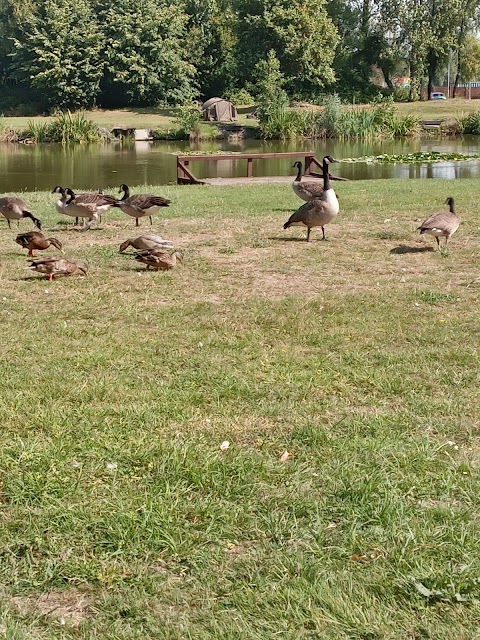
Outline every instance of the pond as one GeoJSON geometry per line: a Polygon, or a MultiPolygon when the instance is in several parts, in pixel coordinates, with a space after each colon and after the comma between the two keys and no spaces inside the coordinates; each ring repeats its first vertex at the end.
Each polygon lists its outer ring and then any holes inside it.
{"type": "MultiPolygon", "coordinates": [[[[476,136],[466,136],[450,139],[387,140],[371,142],[309,141],[270,142],[258,140],[248,140],[235,142],[221,141],[204,143],[172,142],[127,142],[88,146],[0,144],[0,193],[30,190],[50,190],[57,184],[83,190],[112,188],[124,182],[132,186],[143,184],[165,184],[177,181],[174,153],[227,151],[234,152],[257,152],[314,151],[318,159],[329,153],[338,159],[383,154],[399,154],[422,151],[460,152],[466,154],[478,154],[480,149],[480,138],[476,136]]],[[[480,177],[480,161],[452,161],[437,163],[397,164],[348,163],[335,165],[334,174],[351,179],[402,178],[457,178],[480,177]]],[[[192,167],[197,177],[232,177],[246,175],[246,162],[226,160],[218,164],[212,161],[196,162],[192,167]]],[[[294,175],[291,160],[265,160],[254,164],[254,175],[294,175]]]]}

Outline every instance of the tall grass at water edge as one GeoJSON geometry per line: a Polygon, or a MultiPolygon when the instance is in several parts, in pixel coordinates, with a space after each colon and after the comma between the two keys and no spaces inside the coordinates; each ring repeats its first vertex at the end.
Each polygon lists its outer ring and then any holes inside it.
{"type": "Polygon", "coordinates": [[[419,123],[417,117],[410,115],[402,116],[397,113],[392,101],[385,100],[373,103],[367,107],[358,107],[342,108],[340,98],[336,95],[325,98],[323,111],[307,111],[296,109],[291,109],[286,105],[280,104],[269,109],[260,116],[260,125],[261,137],[268,139],[291,139],[300,137],[311,138],[360,138],[409,136],[419,134],[419,123]]]}
{"type": "Polygon", "coordinates": [[[466,134],[480,135],[480,112],[476,111],[462,116],[456,120],[457,127],[461,133],[466,134]]]}
{"type": "Polygon", "coordinates": [[[100,142],[104,137],[97,124],[91,120],[82,112],[73,114],[69,111],[60,113],[50,122],[39,122],[29,121],[27,128],[22,134],[22,139],[31,141],[37,143],[43,143],[47,142],[67,144],[68,143],[85,143],[100,142]]]}

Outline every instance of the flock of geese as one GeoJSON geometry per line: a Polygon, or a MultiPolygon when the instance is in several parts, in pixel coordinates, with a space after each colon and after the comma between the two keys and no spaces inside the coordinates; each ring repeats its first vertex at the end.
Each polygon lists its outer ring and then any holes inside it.
{"type": "MultiPolygon", "coordinates": [[[[130,188],[125,184],[121,184],[119,193],[124,193],[121,199],[101,192],[76,194],[72,189],[56,186],[52,192],[61,196],[54,205],[59,213],[75,218],[75,224],[79,224],[79,218],[84,221],[82,231],[88,231],[94,223],[101,221],[101,215],[111,207],[117,207],[134,219],[138,228],[140,218],[148,216],[152,225],[152,215],[162,207],[168,207],[171,200],[152,194],[144,194],[130,195],[130,188]]],[[[183,262],[183,254],[174,250],[172,242],[152,233],[130,238],[120,245],[121,254],[130,246],[136,249],[135,259],[146,265],[147,269],[168,270],[183,262]]],[[[42,251],[52,246],[64,253],[62,245],[58,239],[52,237],[48,238],[41,233],[42,225],[41,221],[33,215],[28,206],[22,199],[14,196],[0,197],[0,212],[6,219],[10,229],[12,221],[19,221],[24,218],[30,218],[39,230],[16,235],[16,243],[28,250],[28,257],[35,257],[34,250],[42,251]]],[[[33,261],[28,268],[44,274],[51,280],[60,275],[70,275],[77,272],[85,276],[88,271],[88,265],[85,261],[60,257],[49,257],[33,261]]]]}
{"type": "MultiPolygon", "coordinates": [[[[329,165],[338,161],[330,156],[324,156],[323,161],[323,187],[318,183],[302,181],[303,173],[303,166],[301,162],[296,162],[293,166],[299,170],[292,186],[295,194],[307,202],[294,212],[284,225],[284,229],[294,226],[302,226],[307,228],[307,241],[309,241],[312,228],[321,227],[323,235],[322,239],[325,240],[325,225],[332,221],[338,214],[340,209],[337,195],[330,184],[329,165]]],[[[450,197],[445,202],[448,207],[448,211],[442,211],[431,214],[418,228],[421,234],[426,234],[434,236],[440,251],[440,238],[445,237],[445,248],[450,238],[458,228],[460,221],[455,212],[454,198],[450,197]]]]}
{"type": "MultiPolygon", "coordinates": [[[[52,192],[62,196],[54,203],[58,212],[75,218],[76,225],[83,219],[83,231],[88,231],[94,223],[101,221],[101,215],[111,207],[118,208],[131,217],[135,218],[135,225],[139,227],[139,219],[148,216],[152,225],[152,215],[163,207],[168,207],[171,201],[158,195],[146,194],[130,195],[130,188],[125,184],[121,184],[119,193],[124,193],[121,199],[101,192],[76,194],[72,189],[56,186],[52,192]]],[[[338,161],[328,154],[323,159],[323,183],[303,181],[303,164],[297,161],[294,166],[298,171],[292,186],[296,195],[306,202],[290,216],[283,226],[287,229],[293,226],[301,226],[307,229],[306,241],[310,241],[311,229],[320,228],[325,241],[325,226],[337,216],[340,210],[338,198],[330,183],[329,165],[338,161]]],[[[172,242],[154,234],[147,234],[125,240],[120,246],[121,254],[131,247],[136,250],[135,259],[146,265],[147,269],[168,270],[183,262],[183,255],[174,249],[172,242]]],[[[30,218],[39,230],[17,235],[16,242],[28,251],[28,257],[34,257],[34,250],[42,251],[52,246],[63,252],[62,244],[55,238],[46,238],[41,232],[41,221],[36,218],[22,199],[14,196],[0,197],[0,213],[5,217],[10,229],[12,221],[30,218]]],[[[440,238],[445,237],[445,248],[450,238],[458,228],[460,222],[455,212],[454,201],[450,196],[446,201],[449,210],[432,214],[418,228],[420,233],[434,236],[440,251],[440,238]]],[[[59,275],[70,275],[77,272],[86,276],[89,267],[85,261],[56,257],[33,260],[29,268],[48,276],[50,281],[59,275]]]]}

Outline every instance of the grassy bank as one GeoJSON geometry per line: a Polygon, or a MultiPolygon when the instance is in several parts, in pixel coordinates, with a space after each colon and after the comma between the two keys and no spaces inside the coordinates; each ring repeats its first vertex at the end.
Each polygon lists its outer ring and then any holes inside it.
{"type": "Polygon", "coordinates": [[[4,637],[11,639],[141,639],[405,638],[465,639],[475,637],[480,602],[478,541],[479,477],[479,280],[478,181],[355,181],[337,185],[343,211],[327,229],[328,242],[304,243],[301,229],[284,231],[281,225],[299,204],[289,185],[148,188],[173,199],[171,207],[155,217],[154,230],[173,240],[185,253],[185,268],[167,273],[148,273],[131,258],[116,253],[121,240],[137,234],[132,219],[108,213],[99,229],[83,234],[60,222],[48,193],[23,194],[48,231],[62,241],[67,255],[89,260],[91,274],[49,283],[25,270],[26,258],[1,220],[0,310],[2,320],[0,412],[2,416],[0,542],[2,548],[0,622],[4,637]],[[417,235],[418,220],[440,207],[446,196],[455,196],[462,223],[446,256],[426,250],[435,243],[417,235]],[[292,458],[279,460],[287,449],[292,458]]]}
{"type": "MultiPolygon", "coordinates": [[[[109,129],[120,126],[142,128],[146,128],[157,131],[172,131],[175,127],[175,119],[178,115],[178,110],[172,109],[139,108],[138,109],[100,110],[85,111],[85,115],[99,126],[109,129]]],[[[430,101],[414,103],[396,103],[395,106],[400,117],[411,116],[419,120],[433,120],[442,119],[449,121],[461,118],[464,114],[480,110],[480,101],[459,98],[442,101],[430,101]]],[[[52,122],[54,117],[37,116],[39,117],[6,117],[1,120],[7,127],[19,131],[27,130],[30,123],[38,124],[52,122]]],[[[254,107],[240,107],[237,124],[255,128],[259,123],[254,119],[247,119],[247,114],[254,110],[254,107]]],[[[216,123],[203,123],[202,127],[216,130],[216,123]]],[[[307,111],[321,109],[317,107],[309,107],[307,111]]],[[[344,106],[343,110],[348,110],[349,106],[344,106]]]]}

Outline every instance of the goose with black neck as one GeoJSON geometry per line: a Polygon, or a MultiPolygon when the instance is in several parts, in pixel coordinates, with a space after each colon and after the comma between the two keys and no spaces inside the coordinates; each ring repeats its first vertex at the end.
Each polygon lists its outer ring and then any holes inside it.
{"type": "Polygon", "coordinates": [[[334,190],[330,184],[329,165],[338,161],[331,156],[325,156],[323,159],[323,176],[324,184],[323,191],[318,197],[314,197],[307,202],[294,212],[287,222],[284,225],[284,229],[294,226],[302,226],[307,228],[307,236],[306,240],[310,242],[310,235],[313,228],[321,227],[322,231],[322,240],[326,239],[324,226],[334,219],[339,212],[339,204],[338,199],[334,190]]]}

